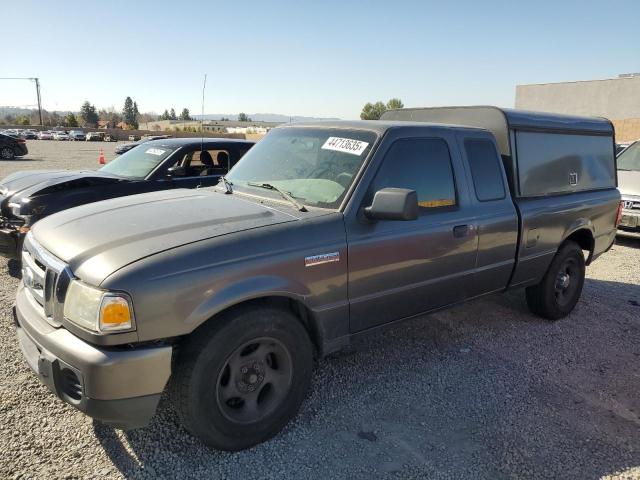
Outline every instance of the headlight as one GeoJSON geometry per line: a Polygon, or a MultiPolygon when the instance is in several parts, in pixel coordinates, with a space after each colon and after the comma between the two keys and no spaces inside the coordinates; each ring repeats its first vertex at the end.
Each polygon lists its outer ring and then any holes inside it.
{"type": "Polygon", "coordinates": [[[11,210],[12,214],[17,217],[22,218],[25,216],[21,215],[21,211],[22,205],[18,203],[9,203],[8,206],[11,210]]]}
{"type": "Polygon", "coordinates": [[[105,291],[93,287],[73,279],[68,289],[64,305],[64,315],[66,319],[86,329],[106,333],[117,331],[133,330],[134,322],[133,311],[129,297],[123,294],[105,291]]]}

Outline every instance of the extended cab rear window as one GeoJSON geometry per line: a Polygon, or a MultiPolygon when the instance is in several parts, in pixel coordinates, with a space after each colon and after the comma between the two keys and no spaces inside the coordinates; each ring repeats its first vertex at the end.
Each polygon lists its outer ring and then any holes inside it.
{"type": "Polygon", "coordinates": [[[483,201],[488,201],[501,199],[505,199],[505,189],[502,174],[502,170],[497,152],[492,142],[488,140],[478,139],[467,139],[464,143],[467,160],[470,166],[475,190],[478,200],[483,201]]]}
{"type": "Polygon", "coordinates": [[[372,194],[381,189],[390,187],[416,190],[419,205],[423,210],[456,206],[456,192],[449,150],[446,142],[442,139],[429,138],[427,139],[403,139],[395,141],[385,156],[382,165],[376,175],[373,184],[372,194]]]}

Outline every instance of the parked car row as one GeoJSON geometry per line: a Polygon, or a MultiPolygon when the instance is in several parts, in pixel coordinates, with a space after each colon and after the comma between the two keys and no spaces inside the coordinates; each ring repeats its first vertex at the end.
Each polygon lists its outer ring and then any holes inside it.
{"type": "Polygon", "coordinates": [[[622,209],[616,183],[613,126],[605,120],[484,107],[390,110],[378,121],[311,123],[276,127],[254,146],[247,141],[219,139],[159,139],[136,146],[96,172],[43,171],[15,173],[0,182],[2,253],[22,260],[22,276],[14,311],[18,340],[27,362],[43,383],[63,401],[99,420],[125,429],[148,424],[164,391],[168,389],[182,424],[214,449],[235,450],[248,448],[277,434],[296,414],[311,383],[314,360],[349,345],[352,340],[376,328],[494,293],[523,287],[530,311],[552,321],[568,316],[580,299],[587,265],[611,248],[622,209]]]}
{"type": "Polygon", "coordinates": [[[0,133],[6,135],[11,136],[16,138],[29,139],[37,139],[37,131],[32,129],[0,129],[0,133]]]}
{"type": "MultiPolygon", "coordinates": [[[[16,138],[46,140],[59,140],[64,141],[68,140],[75,141],[102,141],[113,142],[117,141],[116,136],[108,132],[90,132],[86,133],[82,130],[74,129],[68,131],[59,128],[54,130],[44,130],[38,131],[31,129],[20,130],[16,129],[12,129],[0,130],[0,133],[6,135],[16,138]]],[[[162,138],[162,136],[157,137],[162,138]]]]}

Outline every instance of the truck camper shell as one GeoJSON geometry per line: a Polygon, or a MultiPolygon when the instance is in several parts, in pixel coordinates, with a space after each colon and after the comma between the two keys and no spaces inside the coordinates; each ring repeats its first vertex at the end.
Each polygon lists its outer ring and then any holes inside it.
{"type": "Polygon", "coordinates": [[[500,108],[491,106],[414,108],[391,110],[384,113],[380,120],[413,121],[480,127],[493,133],[505,166],[513,197],[536,197],[612,188],[617,186],[615,155],[614,129],[611,122],[604,118],[583,117],[500,108]]]}

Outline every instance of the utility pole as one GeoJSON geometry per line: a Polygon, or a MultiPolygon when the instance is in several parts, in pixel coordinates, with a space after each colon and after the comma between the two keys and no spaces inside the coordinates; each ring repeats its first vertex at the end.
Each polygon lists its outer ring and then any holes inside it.
{"type": "Polygon", "coordinates": [[[35,81],[37,97],[38,104],[39,116],[40,126],[44,126],[43,125],[42,111],[40,89],[39,80],[37,77],[33,79],[35,81]]]}

